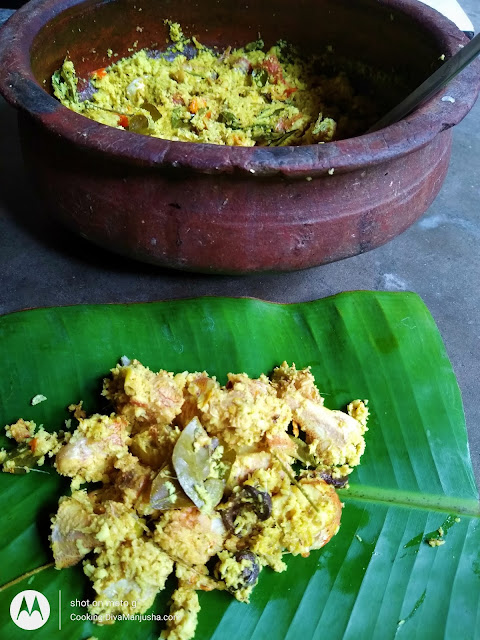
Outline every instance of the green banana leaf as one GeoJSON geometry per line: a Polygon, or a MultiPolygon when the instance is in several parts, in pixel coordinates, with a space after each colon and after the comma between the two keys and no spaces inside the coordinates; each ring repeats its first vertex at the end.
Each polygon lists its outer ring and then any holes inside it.
{"type": "MultiPolygon", "coordinates": [[[[480,537],[478,496],[469,456],[461,396],[439,333],[421,298],[411,293],[352,292],[309,303],[281,305],[250,299],[209,298],[130,305],[99,305],[44,309],[16,313],[0,318],[0,420],[3,425],[23,417],[57,430],[68,416],[66,406],[83,398],[87,411],[102,410],[101,381],[123,354],[157,370],[206,370],[224,382],[229,371],[259,375],[285,360],[302,367],[310,365],[329,408],[341,408],[353,398],[368,398],[371,412],[366,453],[341,498],[345,503],[340,531],[327,546],[305,558],[288,556],[288,571],[279,575],[265,569],[248,605],[239,603],[224,592],[200,593],[201,611],[195,640],[323,639],[336,640],[441,639],[467,640],[480,637],[480,626],[477,616],[480,593],[480,537]],[[445,545],[431,548],[424,539],[435,535],[440,524],[444,529],[445,545]],[[48,399],[32,407],[30,401],[37,393],[48,399]]],[[[0,584],[6,584],[25,573],[52,561],[48,543],[49,519],[61,494],[68,491],[68,483],[52,470],[46,474],[32,472],[23,476],[0,475],[0,584]]],[[[80,566],[60,571],[49,567],[0,591],[0,638],[24,639],[29,632],[16,627],[9,616],[11,598],[24,589],[37,589],[49,599],[51,610],[49,621],[35,632],[35,639],[82,640],[94,635],[101,639],[129,640],[157,638],[164,623],[157,621],[124,621],[102,627],[72,617],[87,613],[78,601],[93,597],[80,566]]],[[[175,583],[170,580],[151,611],[160,614],[168,613],[168,600],[175,583]]]]}

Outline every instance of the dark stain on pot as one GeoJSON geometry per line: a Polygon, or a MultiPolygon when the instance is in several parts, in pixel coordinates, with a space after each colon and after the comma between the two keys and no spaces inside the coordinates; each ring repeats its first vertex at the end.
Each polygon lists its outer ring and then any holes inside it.
{"type": "Polygon", "coordinates": [[[177,223],[176,234],[176,238],[175,243],[177,247],[180,247],[183,243],[182,239],[181,238],[181,232],[179,227],[177,223]]]}
{"type": "Polygon", "coordinates": [[[368,251],[376,246],[375,242],[377,222],[373,216],[371,211],[366,211],[361,217],[359,223],[359,249],[361,254],[368,251]]]}
{"type": "Polygon", "coordinates": [[[292,168],[292,164],[296,167],[307,167],[314,166],[318,160],[317,155],[317,151],[315,147],[313,149],[308,146],[302,147],[276,147],[272,149],[261,147],[253,147],[250,162],[252,165],[256,165],[256,169],[259,173],[263,167],[270,169],[270,173],[273,167],[279,169],[286,167],[292,168]]]}
{"type": "Polygon", "coordinates": [[[29,79],[24,77],[19,73],[13,71],[9,73],[8,81],[11,86],[15,90],[17,97],[19,103],[30,112],[34,114],[51,114],[56,112],[60,106],[59,102],[49,95],[34,82],[29,79]]]}

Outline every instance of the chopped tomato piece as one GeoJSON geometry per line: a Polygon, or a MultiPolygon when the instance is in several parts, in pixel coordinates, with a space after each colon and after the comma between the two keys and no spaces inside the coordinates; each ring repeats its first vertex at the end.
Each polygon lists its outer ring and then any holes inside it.
{"type": "Polygon", "coordinates": [[[205,99],[198,97],[194,97],[191,101],[188,108],[190,113],[195,114],[199,111],[199,109],[206,107],[206,103],[205,99]]]}
{"type": "Polygon", "coordinates": [[[266,70],[273,78],[275,82],[283,81],[283,71],[280,63],[278,59],[275,55],[271,55],[262,62],[260,66],[266,70]]]}
{"type": "Polygon", "coordinates": [[[296,87],[287,87],[284,92],[287,98],[298,90],[296,87]]]}
{"type": "Polygon", "coordinates": [[[100,79],[106,76],[107,74],[105,66],[104,68],[100,68],[94,71],[92,71],[90,75],[95,76],[100,79]]]}
{"type": "Polygon", "coordinates": [[[302,117],[301,112],[289,118],[280,118],[275,127],[275,131],[279,132],[283,132],[290,131],[294,123],[302,117]]]}
{"type": "Polygon", "coordinates": [[[127,116],[123,115],[119,115],[118,118],[118,125],[121,126],[126,129],[129,127],[129,119],[127,116]]]}

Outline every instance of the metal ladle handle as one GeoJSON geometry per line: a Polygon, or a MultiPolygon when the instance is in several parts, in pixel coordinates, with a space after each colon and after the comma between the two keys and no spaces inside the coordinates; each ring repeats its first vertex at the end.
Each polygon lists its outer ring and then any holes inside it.
{"type": "Polygon", "coordinates": [[[367,133],[371,133],[379,130],[397,122],[412,112],[415,108],[419,106],[444,87],[471,62],[480,54],[480,34],[478,34],[459,51],[449,59],[406,98],[383,117],[369,129],[367,133]]]}

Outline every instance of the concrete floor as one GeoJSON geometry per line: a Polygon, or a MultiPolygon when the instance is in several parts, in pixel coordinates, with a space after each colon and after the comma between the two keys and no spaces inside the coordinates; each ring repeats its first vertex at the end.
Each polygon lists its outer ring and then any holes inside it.
{"type": "MultiPolygon", "coordinates": [[[[464,121],[455,128],[453,154],[448,176],[440,194],[423,218],[407,231],[385,246],[365,254],[333,264],[292,274],[243,277],[221,277],[176,273],[100,253],[97,248],[61,229],[45,215],[25,175],[19,150],[14,111],[0,101],[0,313],[31,307],[100,302],[122,302],[209,295],[251,296],[282,302],[311,300],[346,290],[361,289],[415,291],[423,298],[438,324],[456,373],[463,396],[471,451],[478,483],[480,479],[480,419],[479,396],[480,360],[478,353],[480,334],[480,220],[480,101],[464,121]]],[[[480,3],[476,0],[459,0],[478,30],[480,26],[480,3]]]]}

